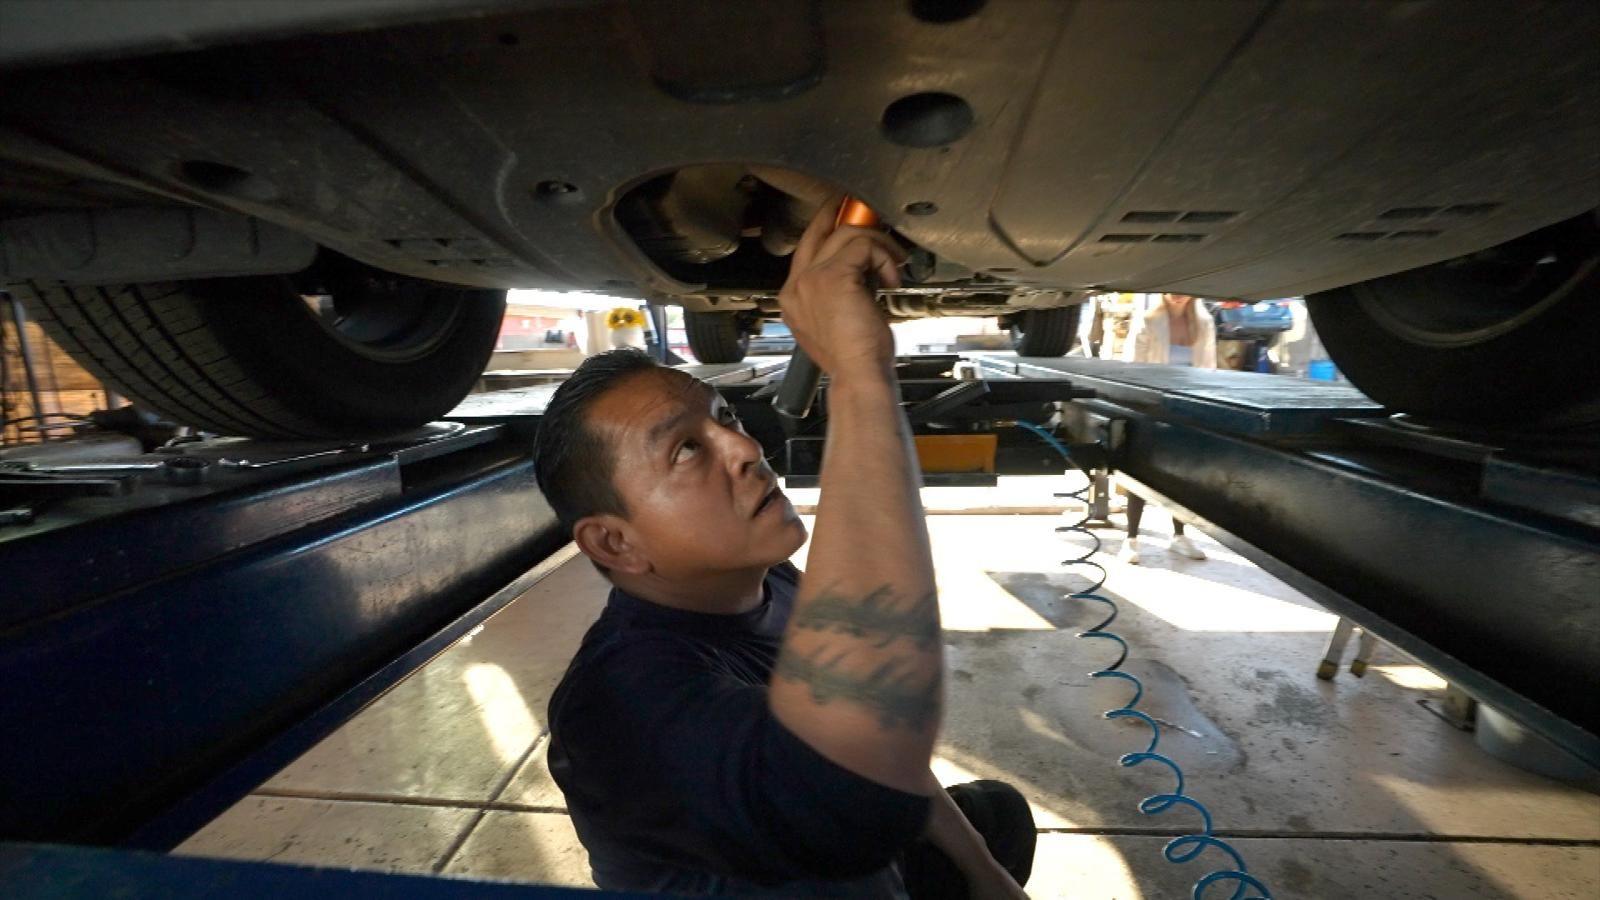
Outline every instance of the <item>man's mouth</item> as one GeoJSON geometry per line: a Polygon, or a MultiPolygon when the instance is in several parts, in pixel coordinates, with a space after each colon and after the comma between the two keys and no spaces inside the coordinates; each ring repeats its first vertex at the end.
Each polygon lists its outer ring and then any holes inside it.
{"type": "Polygon", "coordinates": [[[752,515],[752,517],[761,513],[774,504],[781,496],[778,486],[774,484],[758,505],[752,515]]]}

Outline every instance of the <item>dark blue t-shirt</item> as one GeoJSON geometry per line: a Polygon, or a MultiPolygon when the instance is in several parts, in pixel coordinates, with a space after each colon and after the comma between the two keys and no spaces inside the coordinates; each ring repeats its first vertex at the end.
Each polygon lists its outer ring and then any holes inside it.
{"type": "Polygon", "coordinates": [[[563,793],[598,886],[608,889],[680,893],[895,898],[906,896],[892,860],[923,832],[930,809],[929,798],[892,789],[855,774],[827,760],[776,720],[767,706],[767,687],[798,586],[798,571],[788,563],[768,571],[762,605],[747,613],[723,616],[667,608],[613,589],[607,606],[584,640],[550,703],[550,771],[563,793]]]}

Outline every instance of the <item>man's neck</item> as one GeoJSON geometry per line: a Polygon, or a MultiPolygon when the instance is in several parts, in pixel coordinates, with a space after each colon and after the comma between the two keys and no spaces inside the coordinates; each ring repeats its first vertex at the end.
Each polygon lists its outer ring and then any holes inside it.
{"type": "Polygon", "coordinates": [[[763,584],[767,568],[709,573],[689,578],[667,580],[654,573],[638,576],[613,576],[615,586],[636,598],[671,608],[710,614],[735,614],[747,612],[759,606],[764,599],[763,584]]]}

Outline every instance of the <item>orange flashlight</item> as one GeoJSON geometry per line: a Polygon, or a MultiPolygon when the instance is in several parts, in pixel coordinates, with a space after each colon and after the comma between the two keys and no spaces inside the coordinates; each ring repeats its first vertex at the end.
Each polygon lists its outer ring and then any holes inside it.
{"type": "MultiPolygon", "coordinates": [[[[792,436],[798,432],[801,423],[809,414],[819,387],[822,371],[801,346],[796,348],[790,359],[772,404],[786,433],[792,436]]],[[[835,227],[848,225],[865,228],[880,227],[880,219],[870,207],[855,198],[845,196],[836,219],[835,227]]]]}
{"type": "Polygon", "coordinates": [[[881,221],[875,212],[865,203],[853,197],[846,196],[837,216],[835,226],[848,225],[864,228],[874,228],[880,225],[881,221]]]}

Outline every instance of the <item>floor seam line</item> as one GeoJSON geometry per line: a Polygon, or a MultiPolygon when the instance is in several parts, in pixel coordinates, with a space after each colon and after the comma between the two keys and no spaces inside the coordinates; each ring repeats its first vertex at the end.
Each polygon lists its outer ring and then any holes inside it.
{"type": "Polygon", "coordinates": [[[472,822],[465,828],[446,851],[432,867],[433,874],[441,874],[460,852],[475,831],[482,823],[490,810],[489,806],[503,793],[534,754],[549,733],[549,728],[544,728],[528,747],[497,781],[487,800],[478,806],[472,822]]]}
{"type": "Polygon", "coordinates": [[[515,779],[527,763],[534,755],[550,734],[549,727],[544,727],[528,747],[497,781],[485,804],[495,803],[515,779]]]}
{"type": "Polygon", "coordinates": [[[291,789],[260,789],[251,793],[255,797],[286,799],[318,800],[331,802],[360,803],[387,805],[445,808],[480,809],[487,808],[489,802],[447,798],[370,794],[355,792],[336,792],[302,791],[291,789]]]}
{"type": "Polygon", "coordinates": [[[479,826],[486,816],[487,810],[480,808],[475,811],[472,819],[446,849],[440,857],[430,868],[431,873],[436,875],[440,874],[458,854],[472,834],[479,826]]]}
{"type": "Polygon", "coordinates": [[[488,804],[485,809],[494,811],[570,815],[569,809],[565,807],[535,805],[501,801],[496,801],[488,804]]]}
{"type": "MultiPolygon", "coordinates": [[[[1538,846],[1600,847],[1600,838],[1515,837],[1510,836],[1462,835],[1446,835],[1421,833],[1256,831],[1219,829],[1212,832],[1213,836],[1228,839],[1265,839],[1415,843],[1483,844],[1538,846]]],[[[1035,833],[1093,836],[1178,837],[1193,833],[1177,829],[1126,827],[1078,828],[1064,827],[1039,827],[1035,833]]]]}
{"type": "Polygon", "coordinates": [[[351,791],[314,790],[262,787],[251,792],[250,796],[290,799],[323,800],[333,802],[353,802],[394,805],[476,809],[508,808],[520,811],[566,811],[564,807],[548,807],[499,801],[495,799],[505,791],[521,769],[548,737],[547,729],[537,737],[531,747],[521,755],[511,768],[509,775],[498,778],[490,799],[481,801],[441,797],[387,794],[351,791]]]}

